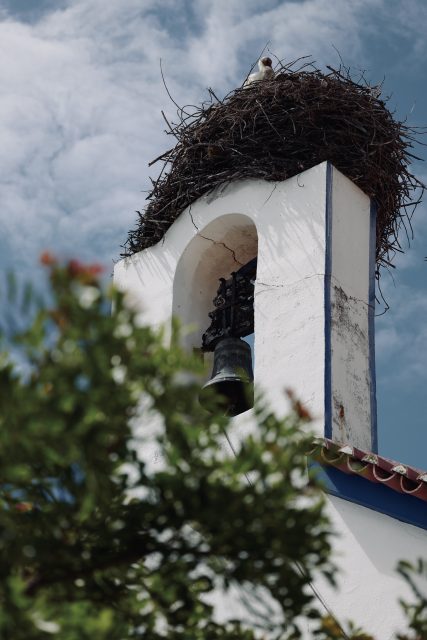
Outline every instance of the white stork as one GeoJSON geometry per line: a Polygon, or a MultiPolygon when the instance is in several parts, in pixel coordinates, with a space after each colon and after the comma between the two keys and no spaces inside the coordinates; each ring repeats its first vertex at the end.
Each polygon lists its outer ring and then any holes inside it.
{"type": "Polygon", "coordinates": [[[250,74],[246,80],[243,86],[245,87],[258,80],[271,79],[274,77],[274,72],[272,68],[272,60],[268,57],[263,57],[258,61],[258,65],[259,71],[254,73],[250,74]]]}

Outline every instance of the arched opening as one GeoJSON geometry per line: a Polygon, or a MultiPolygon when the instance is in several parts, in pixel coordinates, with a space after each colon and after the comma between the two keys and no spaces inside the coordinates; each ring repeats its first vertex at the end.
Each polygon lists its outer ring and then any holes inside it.
{"type": "Polygon", "coordinates": [[[173,294],[173,315],[181,320],[182,326],[191,328],[191,332],[186,333],[183,338],[184,346],[189,349],[201,347],[203,334],[210,324],[209,312],[213,309],[213,299],[216,294],[220,278],[229,278],[231,273],[239,269],[257,255],[258,247],[258,237],[256,228],[251,218],[242,214],[227,214],[217,218],[202,229],[190,241],[179,260],[174,279],[173,294]]]}

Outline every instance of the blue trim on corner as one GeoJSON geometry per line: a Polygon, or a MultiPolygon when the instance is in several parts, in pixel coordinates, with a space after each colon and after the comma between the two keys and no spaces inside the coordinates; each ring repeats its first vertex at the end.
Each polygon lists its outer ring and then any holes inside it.
{"type": "Polygon", "coordinates": [[[333,177],[333,167],[330,162],[327,162],[326,171],[326,190],[325,213],[325,265],[324,288],[324,312],[325,316],[324,331],[325,351],[324,374],[324,410],[325,418],[324,435],[328,438],[332,438],[332,380],[331,357],[331,284],[332,262],[332,199],[333,177]]]}
{"type": "Polygon", "coordinates": [[[371,434],[371,451],[377,454],[378,450],[377,412],[376,389],[376,375],[375,352],[375,281],[376,259],[376,226],[377,206],[375,202],[371,199],[370,210],[369,267],[369,296],[368,319],[369,349],[370,385],[371,434]]]}
{"type": "Polygon", "coordinates": [[[310,469],[323,484],[327,493],[351,502],[384,514],[393,518],[427,530],[427,506],[420,499],[410,495],[399,493],[382,484],[374,483],[359,476],[347,474],[333,467],[323,467],[319,463],[310,461],[310,469]]]}

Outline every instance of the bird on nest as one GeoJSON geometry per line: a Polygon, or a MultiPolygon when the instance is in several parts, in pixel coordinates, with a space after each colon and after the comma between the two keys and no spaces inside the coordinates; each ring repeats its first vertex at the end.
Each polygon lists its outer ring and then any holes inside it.
{"type": "Polygon", "coordinates": [[[274,76],[274,72],[272,68],[272,60],[268,57],[263,57],[258,61],[258,65],[259,71],[254,73],[250,74],[244,83],[242,87],[247,87],[252,83],[256,81],[268,79],[272,79],[274,76]]]}

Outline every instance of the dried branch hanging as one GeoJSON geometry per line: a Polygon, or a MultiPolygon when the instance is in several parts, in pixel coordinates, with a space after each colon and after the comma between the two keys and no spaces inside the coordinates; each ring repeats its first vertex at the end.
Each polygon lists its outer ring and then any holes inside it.
{"type": "Polygon", "coordinates": [[[328,159],[377,203],[377,276],[381,266],[390,266],[395,252],[402,250],[398,235],[403,227],[408,237],[412,232],[411,216],[421,197],[424,186],[408,169],[412,159],[418,159],[411,151],[418,138],[419,130],[395,119],[380,96],[381,88],[370,86],[362,76],[355,82],[347,68],[331,69],[325,74],[303,59],[285,66],[278,62],[274,79],[252,83],[249,87],[235,89],[221,101],[209,89],[209,100],[200,107],[178,109],[178,124],[167,122],[168,133],[176,138],[177,144],[150,163],[163,162],[162,170],[147,197],[149,203],[144,212],[138,212],[139,220],[137,227],[129,233],[122,256],[127,256],[156,244],[183,210],[198,198],[221,184],[245,178],[260,178],[269,181],[283,181],[328,159]]]}

